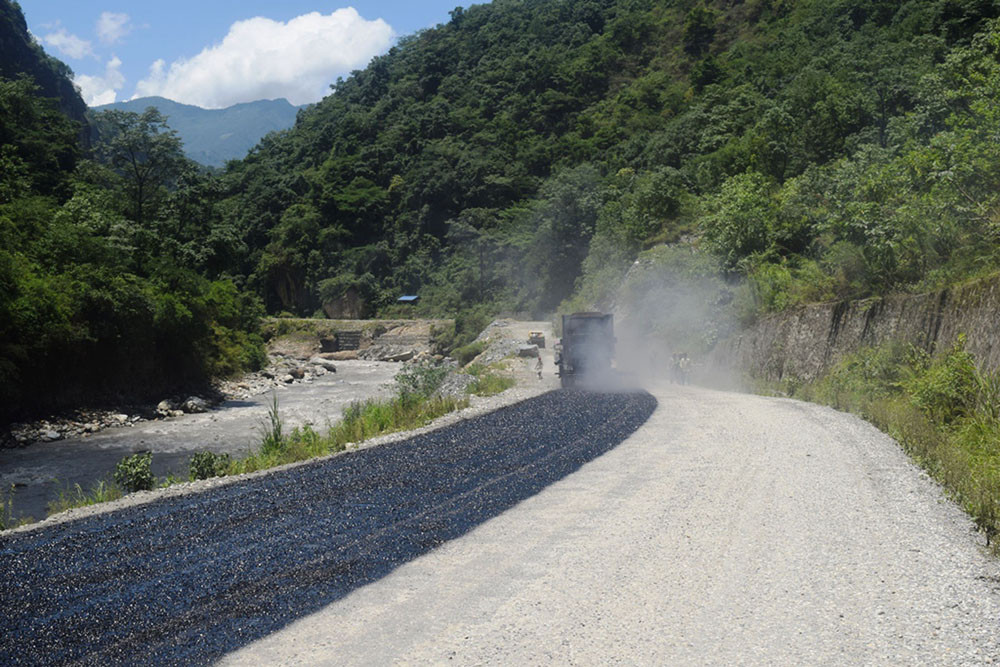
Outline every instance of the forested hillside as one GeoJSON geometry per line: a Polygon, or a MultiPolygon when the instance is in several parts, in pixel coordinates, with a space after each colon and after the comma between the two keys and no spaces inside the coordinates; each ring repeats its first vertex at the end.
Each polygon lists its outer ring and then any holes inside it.
{"type": "Polygon", "coordinates": [[[413,36],[344,81],[289,132],[271,136],[226,175],[227,225],[246,242],[233,257],[271,309],[309,314],[353,284],[384,309],[399,293],[421,292],[425,311],[459,311],[474,304],[545,313],[576,292],[582,301],[600,301],[645,246],[682,239],[716,258],[723,270],[750,277],[757,308],[777,309],[798,301],[862,295],[959,279],[995,265],[997,156],[997,2],[982,0],[768,0],[700,2],[689,0],[500,0],[455,11],[449,23],[413,36]]]}
{"type": "Polygon", "coordinates": [[[180,156],[177,140],[157,113],[106,112],[95,117],[100,142],[86,151],[73,140],[75,130],[28,80],[4,80],[0,108],[3,139],[1,289],[4,391],[42,393],[52,373],[94,374],[111,389],[141,386],[160,369],[186,377],[223,372],[253,363],[255,298],[271,313],[316,314],[354,287],[375,313],[392,314],[403,292],[423,296],[413,313],[458,316],[460,338],[499,310],[527,310],[541,316],[558,308],[605,303],[640,252],[668,243],[683,250],[640,255],[718,280],[741,281],[744,312],[778,310],[803,301],[850,297],[950,283],[995,270],[1000,229],[1000,117],[1000,2],[993,0],[498,0],[454,11],[449,23],[411,36],[343,81],[324,100],[300,113],[294,129],[269,134],[246,158],[208,176],[180,156]]]}
{"type": "Polygon", "coordinates": [[[0,44],[28,44],[30,48],[18,69],[7,71],[0,81],[0,422],[62,407],[116,400],[158,399],[166,391],[259,364],[263,353],[256,331],[260,312],[257,299],[239,292],[233,282],[208,271],[202,261],[206,223],[198,198],[214,189],[207,177],[181,154],[179,141],[155,112],[142,115],[112,112],[98,116],[99,141],[87,149],[80,142],[91,133],[60,110],[81,101],[50,98],[50,91],[74,91],[67,68],[50,60],[26,33],[18,5],[0,0],[0,27],[0,44]],[[61,79],[43,88],[36,82],[54,71],[61,79]]]}
{"type": "Polygon", "coordinates": [[[4,0],[0,5],[0,79],[14,79],[24,75],[30,76],[37,86],[42,96],[55,99],[59,108],[72,119],[82,123],[87,109],[86,105],[74,87],[70,78],[71,70],[62,62],[45,54],[42,48],[31,38],[23,15],[17,3],[4,0]]]}

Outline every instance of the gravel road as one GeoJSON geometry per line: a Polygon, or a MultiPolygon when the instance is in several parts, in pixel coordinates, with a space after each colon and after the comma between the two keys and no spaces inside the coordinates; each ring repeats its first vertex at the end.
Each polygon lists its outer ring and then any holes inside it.
{"type": "Polygon", "coordinates": [[[411,438],[248,479],[243,482],[60,523],[0,535],[0,609],[4,609],[4,627],[0,639],[0,664],[204,663],[275,631],[300,617],[320,609],[498,515],[618,445],[648,418],[657,402],[646,393],[594,394],[551,392],[492,413],[411,438]]]}
{"type": "Polygon", "coordinates": [[[275,634],[226,657],[224,664],[452,664],[974,665],[1000,662],[1000,566],[984,549],[969,520],[888,438],[858,419],[825,408],[792,401],[667,386],[652,389],[660,405],[649,421],[625,442],[504,513],[275,634]]]}
{"type": "Polygon", "coordinates": [[[556,392],[442,430],[198,494],[0,537],[0,605],[8,612],[0,642],[0,663],[204,662],[221,656],[224,664],[815,664],[996,664],[1000,656],[1000,563],[986,552],[967,517],[885,436],[858,419],[821,407],[790,401],[665,385],[647,395],[556,392]]]}

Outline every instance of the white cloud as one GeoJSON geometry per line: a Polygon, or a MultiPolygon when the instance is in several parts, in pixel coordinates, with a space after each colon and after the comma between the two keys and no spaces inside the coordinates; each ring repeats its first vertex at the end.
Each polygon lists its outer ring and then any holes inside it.
{"type": "Polygon", "coordinates": [[[259,17],[234,23],[221,43],[205,49],[191,59],[181,59],[168,65],[160,59],[151,66],[149,76],[137,84],[135,97],[158,95],[180,102],[214,109],[259,99],[286,98],[295,105],[318,101],[329,92],[329,86],[338,76],[367,64],[371,58],[389,47],[394,37],[393,29],[382,19],[367,22],[350,6],[327,15],[315,12],[297,17],[285,23],[259,17]]]}
{"type": "Polygon", "coordinates": [[[130,18],[127,14],[110,12],[105,11],[101,14],[96,25],[96,31],[101,41],[106,44],[113,44],[119,41],[131,32],[133,28],[130,18]]]}
{"type": "Polygon", "coordinates": [[[79,75],[74,78],[74,83],[80,88],[82,96],[87,105],[91,107],[114,103],[117,99],[117,91],[121,89],[125,82],[125,78],[120,69],[123,62],[115,56],[107,62],[103,76],[97,76],[79,75]]]}
{"type": "Polygon", "coordinates": [[[74,59],[81,59],[87,56],[91,56],[95,55],[93,51],[91,42],[82,39],[66,31],[64,27],[58,30],[45,35],[43,39],[45,44],[53,46],[63,54],[74,59]]]}

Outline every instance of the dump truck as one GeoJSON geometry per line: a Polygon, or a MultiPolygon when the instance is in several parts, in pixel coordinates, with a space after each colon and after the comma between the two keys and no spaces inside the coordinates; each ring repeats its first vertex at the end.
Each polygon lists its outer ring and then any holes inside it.
{"type": "Polygon", "coordinates": [[[610,373],[616,342],[614,332],[613,315],[596,312],[579,312],[562,315],[562,337],[555,347],[555,362],[558,368],[557,373],[564,388],[571,387],[583,380],[597,379],[610,373]]]}

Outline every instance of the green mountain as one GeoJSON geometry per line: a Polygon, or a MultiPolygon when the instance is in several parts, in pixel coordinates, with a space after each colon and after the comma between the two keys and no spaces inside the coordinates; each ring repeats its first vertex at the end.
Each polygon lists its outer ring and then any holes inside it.
{"type": "MultiPolygon", "coordinates": [[[[292,129],[268,134],[244,157],[211,174],[183,158],[179,137],[155,109],[137,113],[114,109],[92,114],[96,143],[90,150],[74,140],[75,127],[26,80],[0,80],[0,404],[5,410],[84,395],[158,391],[167,385],[239,370],[260,361],[254,321],[261,301],[268,311],[312,315],[350,293],[381,315],[396,314],[401,293],[422,296],[406,313],[458,317],[453,343],[465,342],[498,311],[550,312],[605,303],[626,279],[636,291],[655,297],[672,280],[702,281],[721,294],[717,302],[747,319],[795,304],[941,286],[997,270],[1000,257],[1000,0],[497,0],[453,12],[449,23],[416,33],[344,80],[321,102],[300,111],[292,129]],[[637,261],[658,271],[628,273],[637,261]]],[[[699,333],[707,347],[718,333],[707,324],[699,333]]],[[[673,308],[652,298],[648,310],[673,308]]]]}
{"type": "Polygon", "coordinates": [[[58,100],[58,107],[70,118],[81,123],[85,122],[86,105],[71,81],[72,73],[69,67],[60,61],[47,55],[39,44],[31,37],[22,11],[18,3],[4,0],[0,4],[0,78],[12,79],[22,75],[29,75],[39,88],[40,95],[58,100]]]}
{"type": "Polygon", "coordinates": [[[991,0],[666,0],[500,0],[454,11],[448,23],[412,36],[336,86],[336,92],[301,114],[294,130],[266,140],[228,172],[230,222],[246,242],[236,271],[247,276],[271,309],[305,313],[359,285],[376,305],[388,310],[396,294],[421,292],[426,312],[460,311],[478,303],[505,310],[548,312],[570,297],[600,302],[645,247],[684,238],[728,273],[751,279],[752,309],[773,309],[804,300],[854,296],[956,279],[989,265],[995,255],[996,163],[990,129],[994,110],[998,3],[991,0]]]}
{"type": "Polygon", "coordinates": [[[288,129],[294,124],[299,107],[292,106],[286,99],[263,100],[235,105],[224,109],[205,109],[191,105],[182,104],[160,97],[147,97],[92,108],[96,113],[110,108],[140,113],[148,107],[153,107],[166,117],[170,127],[177,132],[183,143],[185,155],[196,162],[207,166],[220,167],[230,160],[243,158],[267,133],[288,129]]]}
{"type": "Polygon", "coordinates": [[[154,112],[141,115],[112,111],[94,117],[99,130],[95,145],[84,143],[83,105],[69,78],[69,69],[46,55],[29,37],[18,5],[0,0],[0,44],[3,48],[0,82],[0,427],[10,420],[106,401],[159,400],[162,395],[261,363],[263,342],[255,335],[260,313],[257,300],[207,268],[204,250],[214,242],[204,235],[211,220],[210,181],[202,169],[184,158],[177,138],[154,112]]]}

